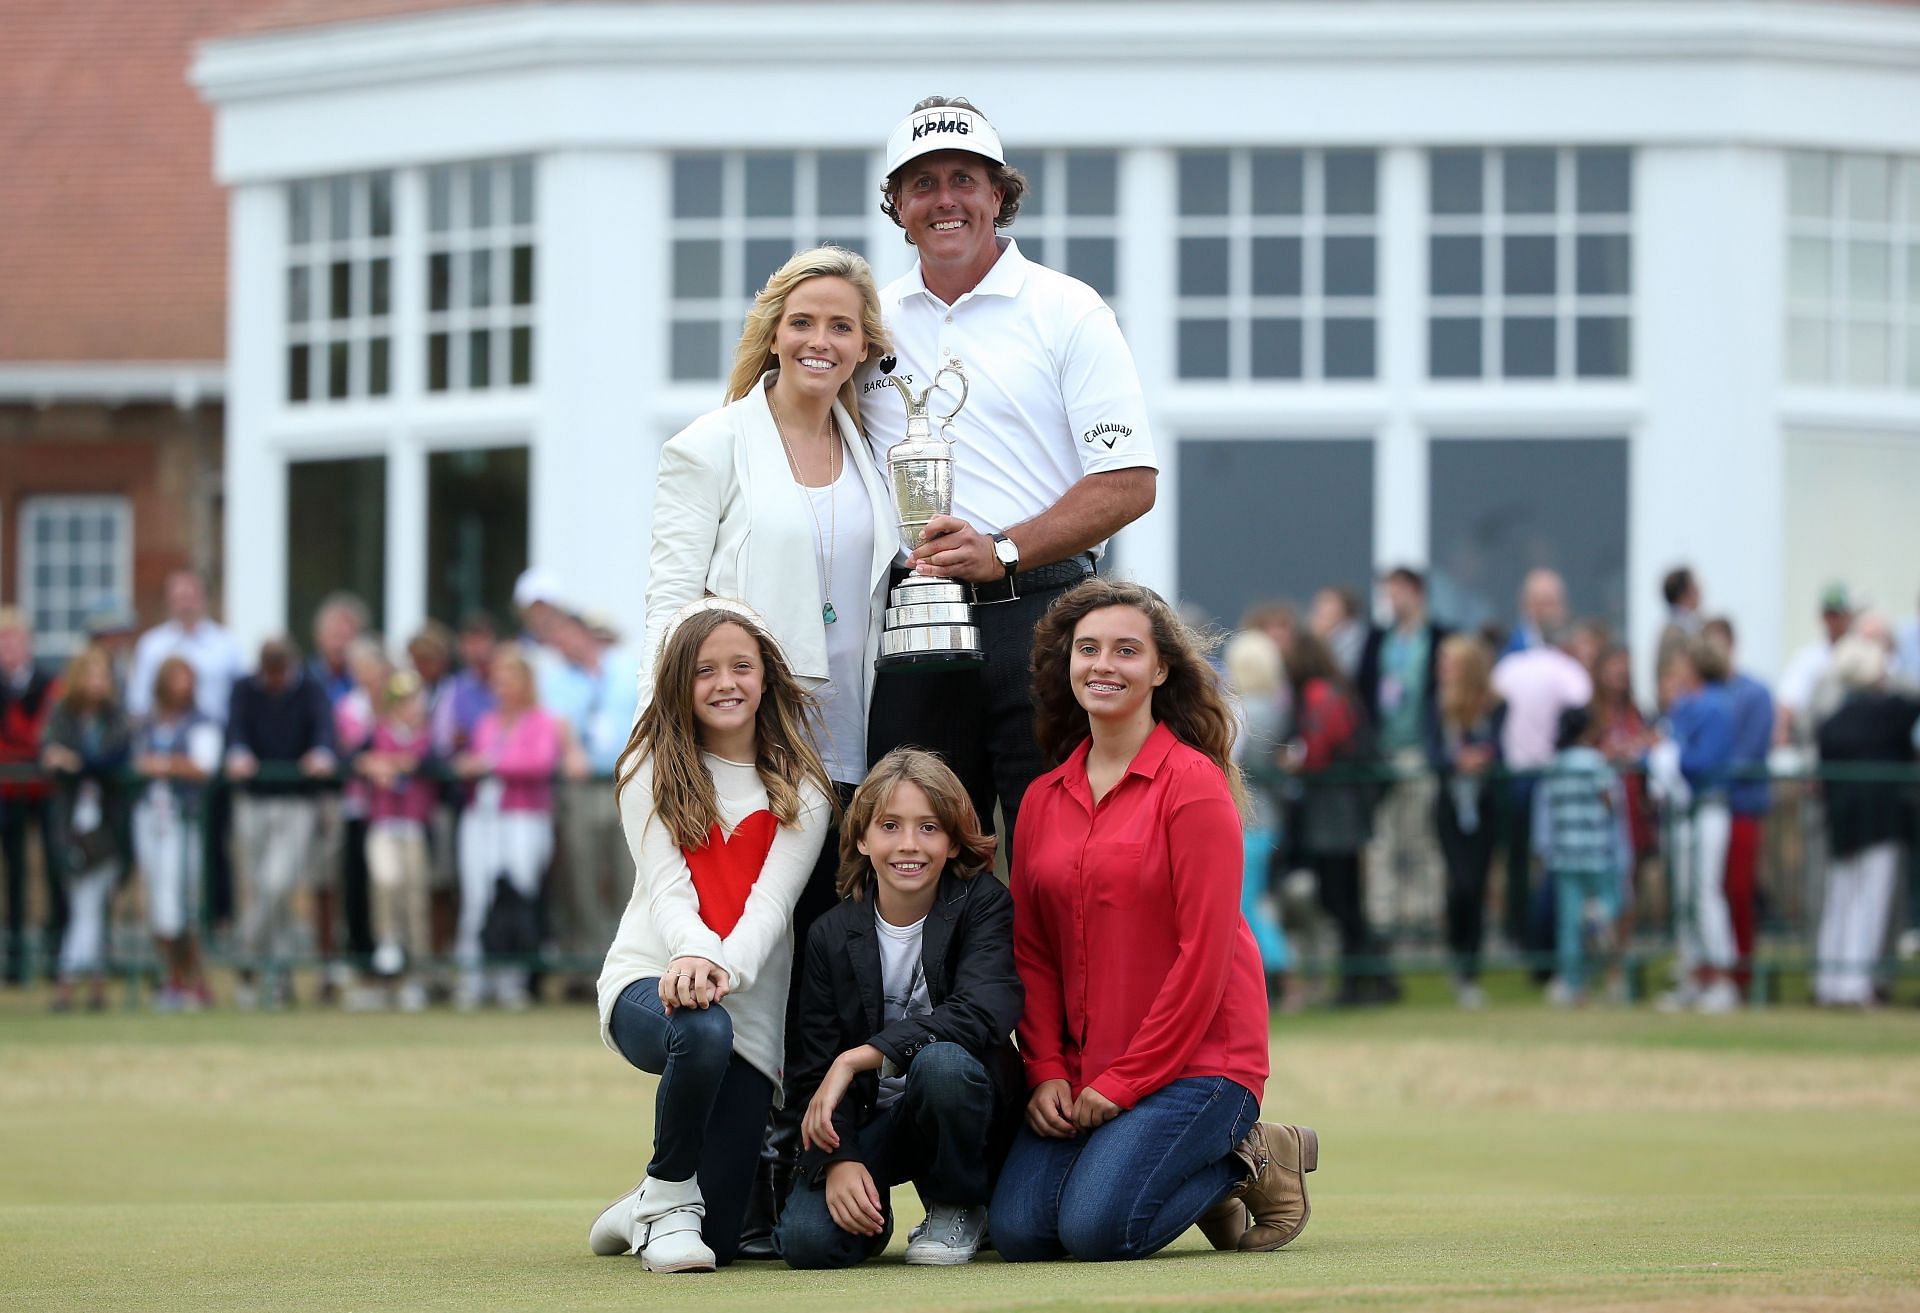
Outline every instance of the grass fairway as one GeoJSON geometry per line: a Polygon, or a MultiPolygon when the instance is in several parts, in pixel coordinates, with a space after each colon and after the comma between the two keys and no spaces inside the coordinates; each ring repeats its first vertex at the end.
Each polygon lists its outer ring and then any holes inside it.
{"type": "MultiPolygon", "coordinates": [[[[903,1225],[885,1259],[849,1274],[802,1274],[751,1263],[713,1276],[651,1277],[630,1260],[591,1258],[584,1241],[593,1213],[640,1175],[648,1150],[652,1084],[600,1047],[585,1009],[516,1015],[46,1016],[11,998],[0,1006],[0,1305],[21,1309],[431,1308],[704,1309],[1199,1309],[1219,1307],[1816,1309],[1920,1308],[1920,1015],[1829,1016],[1794,1010],[1729,1018],[1662,1017],[1642,1011],[1556,1015],[1522,1003],[1474,1016],[1433,1008],[1285,1020],[1276,1029],[1268,1114],[1315,1124],[1324,1145],[1310,1227],[1278,1255],[1214,1255],[1194,1233],[1143,1264],[1005,1266],[989,1256],[963,1269],[910,1269],[898,1262],[903,1225]]],[[[918,1214],[910,1190],[895,1195],[905,1224],[918,1214]]]]}

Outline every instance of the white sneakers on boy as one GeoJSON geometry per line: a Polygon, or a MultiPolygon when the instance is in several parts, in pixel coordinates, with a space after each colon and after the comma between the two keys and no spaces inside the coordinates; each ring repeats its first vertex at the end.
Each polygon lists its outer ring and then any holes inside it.
{"type": "Polygon", "coordinates": [[[696,1177],[680,1182],[659,1181],[647,1176],[636,1187],[604,1208],[590,1228],[590,1248],[597,1255],[637,1253],[645,1270],[662,1273],[714,1271],[717,1257],[701,1238],[704,1204],[696,1177]]]}
{"type": "Polygon", "coordinates": [[[978,1251],[986,1230],[987,1210],[983,1205],[963,1206],[931,1204],[925,1220],[910,1233],[904,1259],[905,1263],[919,1265],[954,1265],[968,1263],[978,1251]]]}

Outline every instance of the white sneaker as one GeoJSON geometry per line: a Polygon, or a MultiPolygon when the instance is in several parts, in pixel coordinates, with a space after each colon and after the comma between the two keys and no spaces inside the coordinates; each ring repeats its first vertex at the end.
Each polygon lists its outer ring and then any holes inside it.
{"type": "Polygon", "coordinates": [[[1571,987],[1561,978],[1556,976],[1550,981],[1546,994],[1546,999],[1550,1006],[1562,1009],[1578,1007],[1584,1002],[1584,992],[1571,987]]]}
{"type": "Polygon", "coordinates": [[[1456,976],[1451,982],[1457,1006],[1464,1011],[1477,1011],[1484,1010],[1488,1004],[1487,996],[1482,986],[1475,982],[1456,976]]]}
{"type": "Polygon", "coordinates": [[[375,974],[383,976],[395,976],[400,972],[405,962],[403,950],[397,942],[385,941],[376,947],[371,957],[370,965],[375,974]]]}
{"type": "Polygon", "coordinates": [[[966,1206],[931,1204],[925,1220],[910,1233],[904,1261],[916,1265],[954,1265],[968,1263],[976,1254],[986,1230],[987,1209],[982,1205],[966,1206]]]}
{"type": "Polygon", "coordinates": [[[1731,980],[1721,979],[1716,981],[1702,993],[1696,1005],[1697,1011],[1704,1014],[1725,1014],[1739,1011],[1741,1000],[1736,987],[1731,980]]]}
{"type": "Polygon", "coordinates": [[[418,1013],[424,1011],[428,1002],[427,990],[418,980],[407,980],[399,986],[395,996],[396,1004],[402,1013],[418,1013]]]}

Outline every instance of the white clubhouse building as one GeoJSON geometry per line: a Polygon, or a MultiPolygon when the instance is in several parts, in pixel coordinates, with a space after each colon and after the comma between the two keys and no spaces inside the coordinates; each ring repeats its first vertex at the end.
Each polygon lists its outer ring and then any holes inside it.
{"type": "Polygon", "coordinates": [[[1367,579],[1398,562],[1430,566],[1443,619],[1510,620],[1519,576],[1533,564],[1561,569],[1576,613],[1606,616],[1644,653],[1663,619],[1658,580],[1677,562],[1697,568],[1711,608],[1738,618],[1746,663],[1769,675],[1812,633],[1820,586],[1839,578],[1899,616],[1920,596],[1920,8],[1892,4],[1652,2],[934,3],[505,3],[270,28],[203,45],[192,77],[217,114],[217,176],[232,192],[225,520],[228,616],[248,641],[302,619],[319,594],[343,583],[369,594],[390,634],[504,599],[527,563],[638,632],[657,450],[688,419],[714,406],[750,292],[792,249],[826,239],[864,249],[884,280],[908,267],[912,252],[878,208],[881,143],[919,97],[964,93],[986,112],[1034,186],[1014,233],[1028,255],[1093,282],[1117,309],[1145,384],[1162,464],[1158,508],[1118,540],[1116,567],[1231,622],[1247,602],[1367,579]]]}

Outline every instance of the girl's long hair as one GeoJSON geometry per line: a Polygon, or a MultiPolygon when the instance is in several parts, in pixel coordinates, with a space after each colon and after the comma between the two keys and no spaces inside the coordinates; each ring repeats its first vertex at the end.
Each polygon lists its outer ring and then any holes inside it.
{"type": "Polygon", "coordinates": [[[1499,701],[1491,685],[1492,650],[1483,640],[1472,634],[1451,634],[1443,640],[1435,659],[1444,664],[1450,656],[1458,676],[1455,682],[1441,682],[1437,690],[1440,714],[1443,724],[1464,728],[1470,727],[1493,710],[1499,701]]]}
{"type": "MultiPolygon", "coordinates": [[[[838,277],[850,283],[859,293],[862,305],[860,321],[868,346],[869,360],[888,355],[892,349],[883,318],[877,286],[869,264],[861,255],[830,244],[801,251],[788,259],[760,290],[746,315],[724,398],[730,403],[748,395],[768,369],[778,369],[779,362],[772,346],[789,297],[802,284],[817,277],[838,277]]],[[[861,427],[856,380],[851,376],[839,389],[838,397],[858,431],[861,427]]]]}
{"type": "Polygon", "coordinates": [[[703,761],[692,694],[700,647],[718,628],[734,624],[755,639],[763,665],[763,688],[756,720],[756,769],[767,793],[769,808],[782,825],[796,825],[801,813],[803,785],[810,783],[834,806],[836,794],[814,744],[810,723],[815,701],[794,677],[781,650],[763,626],[741,612],[717,606],[692,612],[675,626],[664,641],[655,668],[653,699],[638,719],[615,767],[616,797],[633,779],[644,760],[653,762],[653,807],[670,836],[683,849],[703,846],[721,817],[712,777],[703,761]]]}
{"type": "Polygon", "coordinates": [[[938,755],[923,749],[904,747],[889,752],[873,767],[850,801],[841,829],[837,886],[840,896],[861,899],[873,862],[858,850],[858,843],[899,784],[910,783],[920,788],[932,806],[933,813],[958,850],[943,871],[968,881],[991,865],[998,838],[982,832],[976,808],[962,782],[938,755]]]}
{"type": "Polygon", "coordinates": [[[114,705],[116,701],[112,686],[112,663],[105,650],[97,646],[89,646],[82,649],[71,658],[62,675],[60,705],[68,714],[77,716],[93,712],[101,712],[114,705]],[[108,692],[97,703],[81,690],[82,676],[91,670],[97,670],[104,673],[108,692]]]}
{"type": "Polygon", "coordinates": [[[1147,617],[1159,659],[1168,668],[1166,680],[1152,691],[1152,716],[1183,742],[1208,756],[1225,774],[1236,806],[1246,815],[1247,798],[1240,770],[1231,758],[1235,723],[1218,676],[1203,656],[1203,642],[1156,592],[1138,584],[1092,577],[1064,593],[1035,627],[1031,663],[1036,738],[1045,756],[1057,765],[1092,733],[1088,714],[1075,698],[1070,679],[1071,648],[1078,623],[1091,612],[1113,606],[1131,607],[1147,617]]]}

